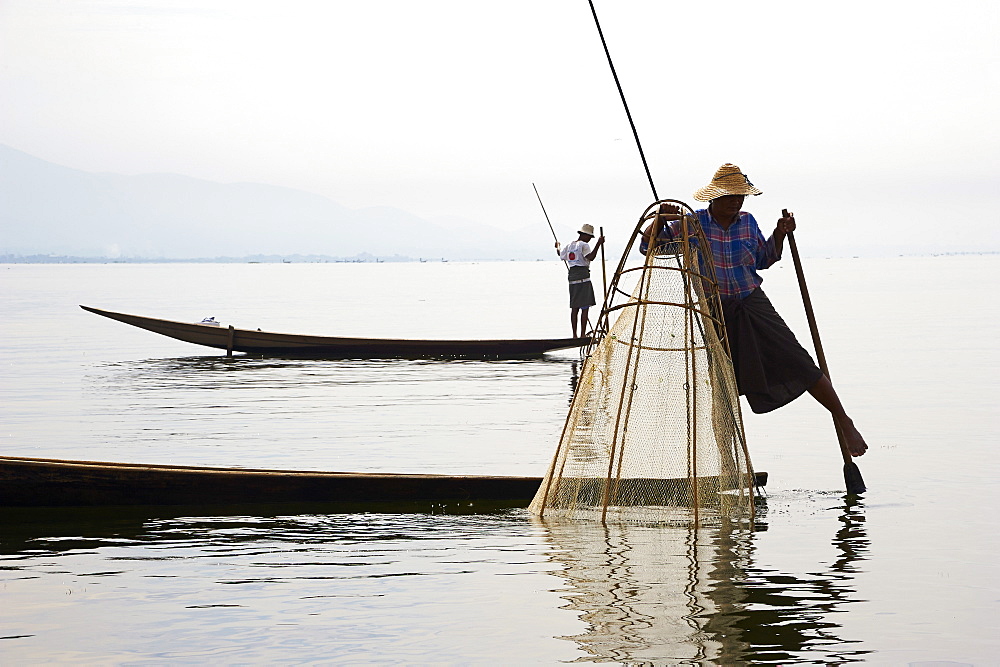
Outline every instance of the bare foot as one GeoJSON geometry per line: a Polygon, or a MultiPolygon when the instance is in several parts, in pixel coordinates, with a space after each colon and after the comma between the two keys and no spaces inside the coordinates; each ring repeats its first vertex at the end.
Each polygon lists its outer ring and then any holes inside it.
{"type": "Polygon", "coordinates": [[[852,457],[858,457],[864,455],[869,448],[863,437],[854,425],[852,420],[848,418],[844,418],[837,423],[843,435],[848,451],[852,457]]]}

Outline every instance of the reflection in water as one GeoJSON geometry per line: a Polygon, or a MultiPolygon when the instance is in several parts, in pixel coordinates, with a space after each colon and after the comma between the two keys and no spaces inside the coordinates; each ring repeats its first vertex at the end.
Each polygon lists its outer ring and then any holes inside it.
{"type": "Polygon", "coordinates": [[[264,389],[315,383],[326,385],[362,383],[386,385],[420,379],[431,383],[452,382],[515,382],[533,378],[565,378],[564,366],[571,365],[571,383],[575,383],[579,361],[551,355],[527,359],[491,360],[450,359],[350,359],[346,360],[259,358],[244,355],[231,357],[221,356],[195,356],[104,362],[93,365],[85,376],[88,384],[96,390],[150,391],[200,389],[218,390],[233,387],[236,382],[244,389],[264,389]]]}
{"type": "Polygon", "coordinates": [[[579,378],[579,366],[580,362],[574,361],[570,362],[570,368],[571,372],[569,384],[570,388],[569,397],[567,403],[571,405],[575,393],[579,378]]]}
{"type": "Polygon", "coordinates": [[[604,526],[595,522],[544,522],[545,527],[556,549],[552,557],[566,567],[560,574],[569,582],[569,588],[563,596],[587,625],[587,632],[571,637],[589,657],[581,660],[632,662],[667,660],[710,660],[722,655],[721,646],[703,630],[700,618],[714,605],[708,596],[708,578],[706,569],[710,567],[712,547],[703,540],[704,531],[618,524],[604,526]]]}
{"type": "Polygon", "coordinates": [[[841,555],[833,564],[831,568],[834,572],[843,573],[845,579],[857,569],[855,562],[866,560],[870,545],[864,525],[865,520],[863,498],[852,495],[846,496],[843,512],[839,518],[842,524],[833,541],[833,545],[839,550],[841,555]]]}
{"type": "MultiPolygon", "coordinates": [[[[858,641],[844,639],[838,634],[841,626],[833,620],[835,614],[846,611],[844,605],[863,601],[852,597],[855,593],[853,577],[857,562],[864,559],[869,545],[864,526],[863,503],[857,497],[847,497],[838,517],[841,524],[831,543],[839,550],[839,555],[826,571],[792,575],[758,567],[749,558],[734,587],[742,601],[732,606],[732,626],[746,646],[745,659],[754,663],[773,664],[806,660],[837,664],[862,661],[868,652],[850,648],[858,641]]],[[[744,549],[752,556],[752,545],[740,546],[736,535],[729,536],[719,533],[720,555],[744,549]]],[[[716,588],[721,591],[726,588],[717,584],[716,588]]]]}
{"type": "Polygon", "coordinates": [[[603,525],[586,522],[541,522],[555,548],[552,558],[565,567],[560,573],[570,586],[563,596],[588,626],[587,632],[571,637],[589,657],[580,660],[650,663],[668,661],[693,662],[774,664],[805,661],[833,663],[860,662],[867,651],[852,650],[852,642],[839,637],[840,626],[831,617],[854,600],[852,574],[868,547],[861,502],[852,498],[842,509],[840,519],[843,525],[832,541],[841,554],[827,572],[793,576],[758,566],[754,561],[754,544],[758,536],[744,524],[725,523],[710,528],[603,525]]]}
{"type": "Polygon", "coordinates": [[[285,664],[293,662],[396,664],[480,664],[502,654],[513,664],[536,662],[551,665],[578,655],[574,646],[551,638],[578,625],[571,613],[556,611],[557,597],[536,594],[552,582],[542,555],[545,546],[521,511],[474,515],[411,513],[326,513],[295,506],[276,506],[231,516],[186,515],[178,508],[115,509],[109,508],[0,512],[0,641],[3,664],[163,664],[285,664]],[[530,633],[538,618],[554,629],[546,638],[530,633]]]}
{"type": "MultiPolygon", "coordinates": [[[[293,543],[301,541],[356,539],[362,541],[378,541],[386,538],[372,528],[381,525],[395,525],[389,536],[396,538],[401,534],[397,527],[404,524],[422,532],[431,523],[439,535],[443,530],[452,530],[464,540],[474,539],[476,527],[514,526],[513,516],[508,516],[514,502],[448,502],[428,501],[397,503],[273,503],[226,505],[39,507],[7,507],[0,515],[0,564],[5,556],[29,558],[42,554],[54,556],[116,544],[153,544],[163,548],[177,540],[188,542],[202,541],[205,549],[217,549],[223,544],[254,543],[262,540],[293,543]]],[[[0,565],[0,571],[14,569],[0,565]]]]}

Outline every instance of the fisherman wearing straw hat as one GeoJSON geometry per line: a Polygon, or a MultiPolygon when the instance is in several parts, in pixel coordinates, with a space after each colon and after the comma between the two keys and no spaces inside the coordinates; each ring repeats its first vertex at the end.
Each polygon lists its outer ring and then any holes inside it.
{"type": "Polygon", "coordinates": [[[578,232],[579,237],[560,250],[560,244],[556,240],[555,247],[561,259],[566,262],[569,269],[568,277],[573,338],[577,338],[577,322],[579,318],[579,336],[587,335],[588,309],[597,303],[590,278],[589,264],[596,258],[599,249],[605,240],[602,235],[592,250],[588,244],[594,237],[594,226],[585,223],[578,232]]]}
{"type": "MultiPolygon", "coordinates": [[[[796,229],[795,217],[790,212],[779,219],[770,238],[765,239],[752,215],[741,210],[745,196],[762,194],[736,165],[726,164],[717,170],[711,182],[694,193],[695,200],[710,202],[708,208],[695,211],[695,215],[709,243],[718,281],[727,335],[740,394],[745,396],[754,413],[764,413],[785,405],[807,391],[830,412],[844,436],[851,456],[862,456],[869,447],[843,407],[833,386],[778,314],[760,287],[763,280],[757,271],[770,267],[781,258],[785,236],[796,229]]],[[[669,221],[661,227],[658,239],[661,246],[677,238],[680,208],[664,203],[659,210],[660,219],[669,221]]],[[[653,224],[643,232],[640,250],[646,254],[653,224]]]]}

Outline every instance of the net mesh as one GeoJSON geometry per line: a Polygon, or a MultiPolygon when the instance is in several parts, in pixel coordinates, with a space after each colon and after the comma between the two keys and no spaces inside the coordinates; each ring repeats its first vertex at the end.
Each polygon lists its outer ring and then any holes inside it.
{"type": "Polygon", "coordinates": [[[738,513],[753,517],[753,471],[745,441],[737,390],[727,346],[718,293],[709,247],[690,207],[674,200],[663,200],[674,204],[681,213],[669,217],[655,214],[662,202],[654,203],[639,220],[611,282],[589,355],[585,360],[555,456],[529,509],[547,518],[591,518],[606,521],[697,523],[738,513]],[[674,236],[670,243],[652,244],[644,256],[632,251],[643,228],[651,223],[656,229],[669,224],[674,236]],[[629,267],[630,256],[639,264],[629,267]]]}

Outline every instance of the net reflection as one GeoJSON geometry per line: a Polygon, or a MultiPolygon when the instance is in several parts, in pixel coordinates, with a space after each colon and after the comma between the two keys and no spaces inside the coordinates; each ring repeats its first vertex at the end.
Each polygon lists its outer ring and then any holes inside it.
{"type": "Polygon", "coordinates": [[[563,597],[569,602],[568,607],[581,612],[581,618],[588,626],[587,632],[571,637],[587,655],[582,661],[654,662],[659,661],[723,661],[746,653],[737,633],[723,630],[725,625],[732,625],[729,615],[742,598],[731,586],[722,595],[712,589],[717,580],[734,582],[747,563],[736,560],[737,551],[749,549],[744,537],[736,538],[724,554],[712,538],[716,530],[734,532],[732,527],[713,529],[675,528],[589,522],[548,522],[536,519],[545,529],[554,547],[553,559],[565,567],[560,573],[569,585],[563,597]]]}
{"type": "Polygon", "coordinates": [[[825,572],[792,575],[761,567],[755,563],[755,541],[761,537],[745,525],[729,522],[708,528],[601,525],[595,522],[547,522],[537,519],[554,548],[551,559],[564,567],[555,573],[565,578],[567,607],[580,612],[587,631],[564,639],[574,641],[586,655],[582,662],[768,664],[808,661],[840,664],[861,661],[867,652],[853,648],[856,642],[842,638],[835,614],[854,601],[853,574],[868,548],[861,502],[854,499],[839,509],[841,526],[832,540],[840,554],[825,572]]]}

